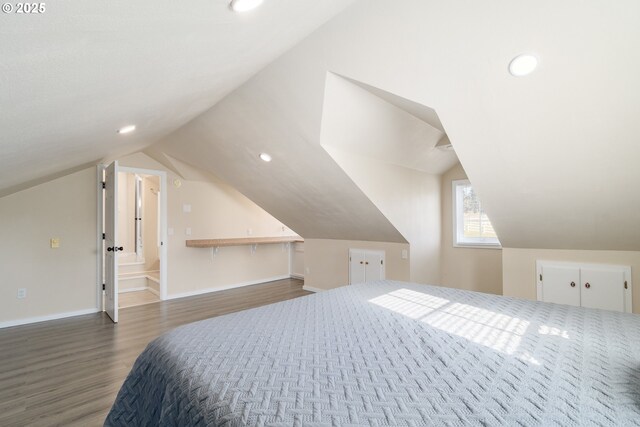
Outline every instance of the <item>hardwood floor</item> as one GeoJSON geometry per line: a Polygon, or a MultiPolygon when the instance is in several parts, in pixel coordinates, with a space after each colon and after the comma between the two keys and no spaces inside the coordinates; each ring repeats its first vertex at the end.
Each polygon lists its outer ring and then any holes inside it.
{"type": "Polygon", "coordinates": [[[289,279],[199,296],[127,308],[120,311],[120,324],[114,325],[103,313],[10,328],[0,330],[0,426],[101,426],[121,385],[137,357],[149,342],[161,334],[180,325],[233,312],[299,297],[310,294],[302,289],[302,280],[289,279]]]}

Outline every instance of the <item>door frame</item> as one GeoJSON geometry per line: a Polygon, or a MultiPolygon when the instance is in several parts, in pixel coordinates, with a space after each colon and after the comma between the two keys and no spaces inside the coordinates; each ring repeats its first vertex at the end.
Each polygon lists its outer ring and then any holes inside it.
{"type": "MultiPolygon", "coordinates": [[[[163,171],[132,167],[123,166],[119,166],[119,172],[158,176],[160,180],[160,246],[159,250],[160,268],[160,300],[167,300],[167,286],[168,278],[167,273],[168,255],[167,229],[168,219],[167,215],[168,211],[167,194],[168,190],[167,181],[167,173],[163,171]]],[[[104,242],[102,237],[104,228],[104,198],[103,189],[104,171],[107,165],[103,164],[97,164],[97,181],[96,185],[97,191],[97,263],[96,276],[97,298],[96,303],[99,311],[104,311],[103,285],[104,281],[104,259],[105,251],[104,242]]]]}

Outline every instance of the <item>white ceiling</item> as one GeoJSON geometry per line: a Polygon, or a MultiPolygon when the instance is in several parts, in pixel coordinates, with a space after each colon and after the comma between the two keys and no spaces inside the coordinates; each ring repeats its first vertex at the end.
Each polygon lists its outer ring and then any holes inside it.
{"type": "Polygon", "coordinates": [[[107,2],[74,0],[48,3],[45,14],[29,16],[0,13],[0,195],[9,193],[45,177],[82,165],[136,151],[179,127],[207,109],[262,68],[350,4],[353,0],[267,0],[261,8],[246,14],[230,12],[227,0],[196,0],[186,3],[164,0],[111,0],[107,2]],[[138,126],[137,132],[125,137],[116,134],[116,129],[131,122],[138,126]]]}
{"type": "MultiPolygon", "coordinates": [[[[521,2],[494,0],[490,2],[419,0],[370,0],[355,4],[276,61],[207,113],[166,140],[176,153],[180,144],[201,145],[189,156],[200,162],[222,167],[223,177],[283,222],[290,224],[290,220],[321,234],[348,224],[362,198],[354,197],[353,183],[349,183],[318,149],[320,145],[326,76],[329,71],[435,110],[468,175],[477,190],[505,247],[640,250],[640,192],[633,189],[640,180],[640,143],[640,78],[640,1],[581,0],[521,2]],[[526,51],[540,56],[540,66],[531,76],[519,78],[508,75],[509,60],[526,51]],[[272,150],[276,158],[282,156],[288,166],[253,176],[255,150],[272,150]],[[321,197],[321,193],[334,191],[337,185],[348,188],[335,197],[321,197]],[[315,217],[307,215],[312,212],[329,220],[314,228],[315,217]],[[296,208],[287,213],[287,205],[296,208]]],[[[360,236],[377,234],[376,221],[355,232],[360,236]]]]}
{"type": "Polygon", "coordinates": [[[439,175],[448,170],[458,162],[455,152],[435,148],[436,144],[447,135],[429,123],[433,123],[442,128],[438,116],[434,110],[364,84],[354,84],[354,81],[329,73],[326,82],[320,142],[325,147],[335,147],[341,151],[424,172],[439,175]]]}

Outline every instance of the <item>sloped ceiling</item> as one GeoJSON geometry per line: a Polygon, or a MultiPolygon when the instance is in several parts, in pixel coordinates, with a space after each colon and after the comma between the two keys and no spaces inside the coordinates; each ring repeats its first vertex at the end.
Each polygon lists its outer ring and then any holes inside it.
{"type": "Polygon", "coordinates": [[[209,111],[166,139],[164,145],[175,157],[215,168],[218,174],[302,234],[329,236],[331,228],[355,228],[354,234],[376,234],[368,222],[364,230],[344,219],[348,216],[357,217],[367,201],[354,194],[342,172],[319,149],[325,79],[329,71],[436,110],[505,247],[562,248],[640,250],[640,191],[633,190],[640,179],[638,136],[640,132],[640,25],[640,3],[634,0],[608,1],[587,0],[516,2],[505,0],[491,2],[404,0],[397,2],[371,0],[355,4],[264,70],[209,111]],[[534,74],[523,78],[510,77],[506,67],[512,58],[527,51],[540,57],[540,65],[534,74]],[[258,151],[269,151],[276,159],[268,171],[256,159],[258,151]]]}
{"type": "Polygon", "coordinates": [[[269,0],[260,8],[245,15],[230,12],[227,0],[194,0],[186,3],[164,0],[126,0],[94,1],[71,0],[46,3],[46,12],[40,15],[0,14],[0,192],[0,197],[68,169],[137,151],[169,133],[209,108],[259,70],[350,4],[352,0],[269,0]],[[123,137],[116,134],[118,128],[133,123],[139,127],[136,133],[123,137]]]}
{"type": "Polygon", "coordinates": [[[325,89],[322,124],[320,140],[323,146],[337,148],[341,151],[432,174],[442,174],[458,162],[455,152],[437,149],[436,144],[446,136],[437,114],[433,109],[400,98],[394,95],[328,72],[325,89]]]}

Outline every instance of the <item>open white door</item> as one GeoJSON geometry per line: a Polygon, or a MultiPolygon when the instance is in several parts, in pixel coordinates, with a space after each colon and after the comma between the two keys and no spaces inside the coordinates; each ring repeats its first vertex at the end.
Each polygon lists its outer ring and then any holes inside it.
{"type": "Polygon", "coordinates": [[[105,206],[104,210],[105,238],[105,310],[114,323],[118,323],[118,252],[124,249],[119,247],[117,242],[118,200],[117,190],[118,186],[118,162],[115,161],[105,169],[105,206]]]}

